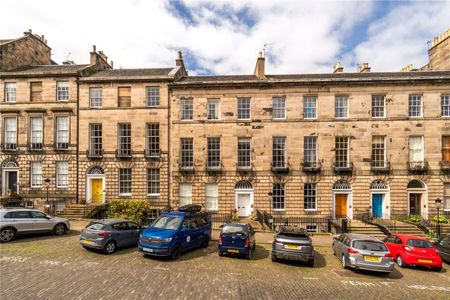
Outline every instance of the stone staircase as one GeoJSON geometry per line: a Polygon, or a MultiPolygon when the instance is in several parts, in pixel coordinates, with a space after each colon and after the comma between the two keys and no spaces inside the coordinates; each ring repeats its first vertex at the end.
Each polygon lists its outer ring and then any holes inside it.
{"type": "Polygon", "coordinates": [[[85,210],[85,205],[81,204],[69,204],[71,205],[67,207],[56,215],[60,217],[66,218],[70,220],[79,220],[84,218],[85,210]]]}
{"type": "Polygon", "coordinates": [[[362,234],[373,236],[377,237],[381,239],[385,237],[385,235],[377,226],[369,224],[366,223],[358,220],[352,220],[348,225],[347,229],[349,233],[362,234]]]}
{"type": "Polygon", "coordinates": [[[239,222],[240,223],[247,223],[251,225],[255,232],[259,232],[264,231],[264,229],[260,222],[256,220],[252,220],[248,217],[240,217],[239,222]]]}
{"type": "Polygon", "coordinates": [[[401,234],[405,234],[421,236],[426,236],[426,234],[416,226],[416,225],[400,221],[393,221],[395,222],[395,226],[389,229],[392,233],[401,234]]]}

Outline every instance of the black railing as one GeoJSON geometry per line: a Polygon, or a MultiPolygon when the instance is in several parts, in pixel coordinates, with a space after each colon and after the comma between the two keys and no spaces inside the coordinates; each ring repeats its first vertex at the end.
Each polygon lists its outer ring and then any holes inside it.
{"type": "Polygon", "coordinates": [[[257,210],[256,215],[257,220],[263,225],[263,227],[269,230],[278,230],[280,226],[290,226],[303,228],[311,232],[313,231],[318,232],[332,232],[332,219],[330,216],[322,217],[295,216],[283,216],[271,215],[265,211],[261,211],[257,210]]]}
{"type": "Polygon", "coordinates": [[[55,144],[54,146],[56,150],[68,150],[69,146],[69,143],[58,143],[60,142],[56,143],[55,144]]]}
{"type": "Polygon", "coordinates": [[[156,159],[160,158],[160,149],[145,149],[145,157],[147,158],[156,159]]]}
{"type": "Polygon", "coordinates": [[[442,171],[446,172],[450,172],[450,161],[444,160],[446,161],[440,161],[440,166],[442,171]]]}
{"type": "Polygon", "coordinates": [[[271,169],[273,173],[281,174],[288,173],[289,171],[289,167],[287,163],[279,161],[276,161],[271,164],[271,169]]]}
{"type": "Polygon", "coordinates": [[[42,143],[29,143],[28,146],[29,151],[40,151],[44,148],[43,147],[42,143]]]}
{"type": "Polygon", "coordinates": [[[116,149],[115,153],[117,158],[123,158],[127,159],[132,157],[132,150],[130,149],[116,149]]]}
{"type": "Polygon", "coordinates": [[[390,170],[390,162],[386,161],[371,161],[371,170],[375,172],[389,172],[390,170]]]}
{"type": "Polygon", "coordinates": [[[194,167],[193,163],[192,165],[185,164],[185,165],[180,164],[179,167],[179,171],[183,173],[190,173],[194,172],[194,167]]]}
{"type": "Polygon", "coordinates": [[[88,219],[102,219],[106,218],[109,207],[109,204],[105,203],[103,204],[85,204],[84,207],[83,218],[88,219]]]}
{"type": "Polygon", "coordinates": [[[6,151],[16,151],[17,149],[17,144],[15,143],[4,143],[2,147],[3,150],[6,151]]]}
{"type": "Polygon", "coordinates": [[[237,164],[236,166],[236,170],[239,172],[249,172],[253,170],[252,165],[241,165],[237,164]]]}
{"type": "Polygon", "coordinates": [[[86,151],[86,153],[87,157],[92,158],[103,158],[103,149],[90,149],[86,151]]]}
{"type": "Polygon", "coordinates": [[[340,161],[335,161],[333,164],[334,171],[338,173],[345,172],[352,172],[353,170],[353,164],[352,162],[340,161]]]}
{"type": "Polygon", "coordinates": [[[231,214],[217,213],[210,213],[212,227],[215,228],[220,228],[220,226],[231,222],[231,214]]]}
{"type": "Polygon", "coordinates": [[[211,165],[207,165],[206,170],[207,172],[214,173],[221,172],[222,168],[222,166],[220,163],[219,165],[213,164],[209,164],[211,165]]]}
{"type": "Polygon", "coordinates": [[[407,163],[408,165],[408,170],[411,172],[426,172],[428,169],[428,162],[424,161],[411,161],[407,163]]]}
{"type": "Polygon", "coordinates": [[[302,164],[302,170],[305,172],[319,172],[321,169],[321,163],[318,161],[304,161],[302,164]]]}

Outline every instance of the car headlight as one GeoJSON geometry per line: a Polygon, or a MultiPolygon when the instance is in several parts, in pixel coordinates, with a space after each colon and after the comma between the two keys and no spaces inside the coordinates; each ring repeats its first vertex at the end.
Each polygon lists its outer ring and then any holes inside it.
{"type": "Polygon", "coordinates": [[[143,236],[142,233],[141,235],[140,233],[139,238],[141,238],[142,240],[143,236]]]}
{"type": "Polygon", "coordinates": [[[161,239],[161,243],[162,242],[166,243],[171,241],[172,239],[172,237],[168,238],[165,238],[161,239]]]}

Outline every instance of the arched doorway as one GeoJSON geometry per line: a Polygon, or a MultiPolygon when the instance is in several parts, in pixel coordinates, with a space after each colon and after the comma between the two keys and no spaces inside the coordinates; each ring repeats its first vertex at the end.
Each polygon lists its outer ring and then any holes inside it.
{"type": "Polygon", "coordinates": [[[238,216],[243,217],[247,217],[253,215],[253,196],[254,196],[252,184],[248,180],[243,180],[236,183],[235,188],[235,207],[237,211],[238,216]]]}
{"type": "Polygon", "coordinates": [[[388,184],[384,181],[380,180],[376,180],[371,183],[370,187],[371,201],[371,211],[372,217],[377,218],[389,218],[390,214],[390,209],[389,188],[388,184]]]}
{"type": "Polygon", "coordinates": [[[349,182],[345,180],[339,180],[334,183],[332,192],[333,196],[333,203],[334,211],[333,216],[336,218],[348,218],[352,219],[353,215],[352,204],[352,188],[349,182]]]}
{"type": "Polygon", "coordinates": [[[102,167],[96,165],[88,168],[86,175],[86,203],[99,204],[105,202],[105,184],[106,178],[105,173],[102,167]]]}
{"type": "Polygon", "coordinates": [[[2,179],[3,177],[2,184],[2,195],[18,194],[19,192],[19,167],[18,162],[12,159],[7,159],[9,160],[4,160],[1,165],[2,179]]]}
{"type": "Polygon", "coordinates": [[[415,179],[409,182],[407,186],[408,198],[408,215],[420,215],[427,218],[428,210],[428,206],[427,189],[426,184],[419,180],[415,179]]]}

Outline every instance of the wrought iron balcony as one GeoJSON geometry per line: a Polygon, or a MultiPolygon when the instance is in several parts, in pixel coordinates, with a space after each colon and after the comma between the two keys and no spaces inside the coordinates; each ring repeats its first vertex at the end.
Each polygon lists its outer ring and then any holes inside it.
{"type": "Polygon", "coordinates": [[[445,161],[440,161],[440,164],[441,170],[447,173],[448,172],[450,172],[450,161],[444,160],[445,161]]]}
{"type": "Polygon", "coordinates": [[[302,170],[305,172],[320,172],[321,170],[321,163],[318,161],[304,161],[302,164],[302,170]]]}
{"type": "Polygon", "coordinates": [[[55,149],[59,151],[60,150],[68,150],[69,146],[69,143],[63,143],[57,142],[59,143],[55,143],[55,149]]]}
{"type": "Polygon", "coordinates": [[[236,170],[239,172],[245,173],[247,172],[251,172],[252,170],[252,165],[250,164],[247,165],[243,164],[238,164],[240,163],[236,164],[236,170]]]}
{"type": "Polygon", "coordinates": [[[284,174],[289,172],[289,168],[287,164],[288,163],[280,162],[274,162],[273,164],[272,162],[271,168],[272,172],[278,174],[284,174]]]}
{"type": "Polygon", "coordinates": [[[390,171],[390,162],[386,161],[371,161],[371,170],[374,172],[386,172],[386,173],[390,171]]]}
{"type": "Polygon", "coordinates": [[[17,144],[15,143],[5,143],[2,145],[2,149],[5,151],[16,151],[17,149],[17,144]]]}
{"type": "Polygon", "coordinates": [[[410,172],[423,173],[427,172],[428,170],[428,162],[424,161],[409,161],[408,164],[408,169],[410,172]]]}
{"type": "Polygon", "coordinates": [[[132,150],[130,149],[116,149],[116,156],[117,158],[128,159],[132,157],[132,150]]]}
{"type": "Polygon", "coordinates": [[[29,151],[42,151],[43,147],[43,144],[41,143],[29,143],[28,146],[29,151]]]}
{"type": "Polygon", "coordinates": [[[210,173],[216,173],[221,172],[222,168],[221,164],[220,163],[218,164],[208,164],[206,168],[206,171],[210,173]]]}
{"type": "Polygon", "coordinates": [[[90,149],[86,151],[87,157],[94,159],[99,159],[103,158],[103,149],[90,149]]]}
{"type": "Polygon", "coordinates": [[[353,163],[349,161],[335,161],[333,164],[334,171],[338,173],[349,173],[353,171],[353,163]]]}
{"type": "Polygon", "coordinates": [[[160,149],[145,149],[145,157],[148,158],[155,159],[159,159],[160,157],[160,149]]]}
{"type": "Polygon", "coordinates": [[[190,173],[194,172],[194,166],[193,162],[191,163],[183,162],[179,164],[179,171],[183,173],[190,173]]]}

